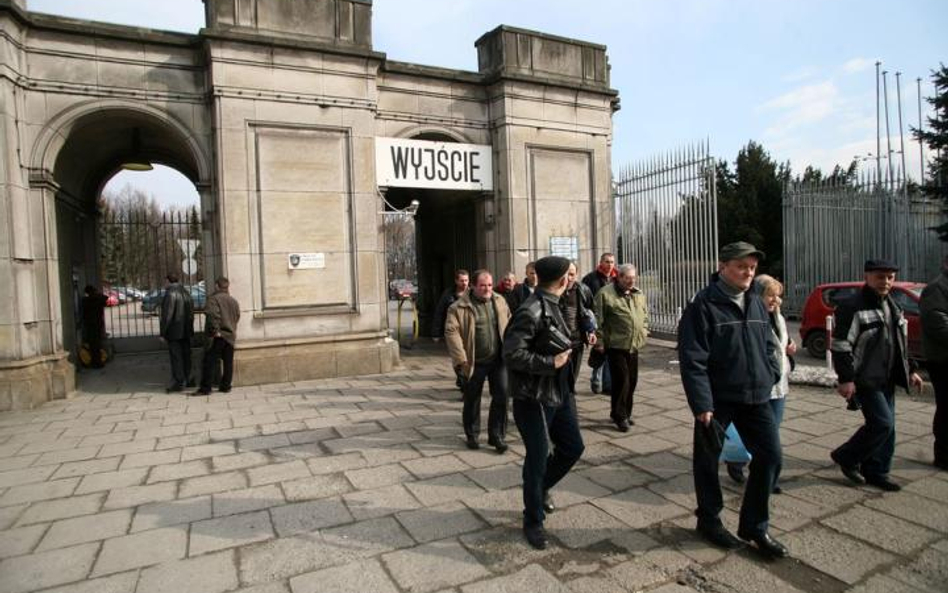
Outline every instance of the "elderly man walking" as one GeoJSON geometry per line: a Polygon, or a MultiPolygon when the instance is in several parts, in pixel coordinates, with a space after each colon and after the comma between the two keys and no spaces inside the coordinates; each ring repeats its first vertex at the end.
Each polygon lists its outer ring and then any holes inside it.
{"type": "Polygon", "coordinates": [[[718,474],[718,460],[723,444],[723,432],[731,423],[735,424],[752,456],[749,474],[740,511],[738,537],[755,543],[759,552],[769,557],[786,557],[789,550],[769,535],[769,501],[775,474],[781,463],[781,450],[776,421],[769,402],[773,387],[781,377],[771,333],[770,320],[758,289],[753,282],[758,262],[765,255],[748,242],[735,242],[720,248],[718,271],[712,276],[710,284],[697,293],[684,312],[678,328],[680,372],[690,408],[695,417],[693,469],[697,507],[697,531],[714,545],[727,549],[736,549],[742,545],[724,526],[719,516],[724,506],[718,474]]]}
{"type": "Polygon", "coordinates": [[[922,380],[914,371],[914,362],[907,357],[907,324],[901,309],[890,294],[898,269],[894,263],[880,258],[864,262],[865,283],[860,292],[838,305],[835,312],[836,321],[831,344],[833,365],[837,375],[839,395],[861,409],[865,422],[848,441],[830,453],[847,479],[856,484],[867,483],[886,491],[897,491],[902,488],[888,477],[895,446],[895,387],[900,386],[908,390],[909,384],[921,388],[922,380]]]}
{"type": "Polygon", "coordinates": [[[462,420],[468,449],[479,449],[478,437],[480,432],[481,400],[484,382],[488,379],[491,398],[488,420],[488,443],[499,453],[504,453],[508,447],[505,441],[507,418],[507,377],[503,355],[503,341],[510,313],[505,299],[494,292],[492,275],[486,270],[476,270],[473,275],[473,288],[469,293],[463,294],[448,308],[444,334],[446,344],[456,372],[462,379],[463,407],[462,420]]]}
{"type": "Polygon", "coordinates": [[[595,295],[594,306],[598,329],[598,341],[596,348],[605,351],[612,379],[610,418],[621,432],[627,432],[634,422],[632,418],[633,400],[638,378],[638,352],[645,345],[648,333],[648,313],[645,295],[636,287],[637,273],[636,267],[630,263],[619,266],[615,282],[605,286],[595,295]]]}

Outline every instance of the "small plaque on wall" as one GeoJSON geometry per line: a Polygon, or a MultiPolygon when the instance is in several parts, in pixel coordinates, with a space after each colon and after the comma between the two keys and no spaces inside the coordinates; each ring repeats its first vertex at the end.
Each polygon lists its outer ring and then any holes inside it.
{"type": "Polygon", "coordinates": [[[288,255],[288,267],[290,270],[305,269],[321,269],[326,267],[325,258],[325,253],[320,252],[318,253],[292,253],[288,255]]]}
{"type": "Polygon", "coordinates": [[[550,238],[550,254],[556,256],[564,257],[574,262],[578,260],[578,237],[574,236],[555,236],[550,238]]]}

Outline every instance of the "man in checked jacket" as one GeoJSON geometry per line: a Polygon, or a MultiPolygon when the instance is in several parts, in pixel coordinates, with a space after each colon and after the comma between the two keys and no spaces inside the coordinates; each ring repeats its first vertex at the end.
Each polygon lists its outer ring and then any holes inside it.
{"type": "Polygon", "coordinates": [[[838,378],[837,392],[853,407],[861,409],[865,422],[848,441],[830,453],[847,479],[856,484],[870,484],[886,491],[897,491],[902,488],[888,477],[895,446],[895,386],[900,386],[908,390],[909,385],[921,388],[922,380],[914,371],[914,362],[909,360],[907,350],[907,324],[900,308],[889,294],[895,281],[898,266],[884,259],[873,259],[864,262],[865,284],[859,293],[839,305],[835,312],[836,321],[831,344],[833,365],[838,378]]]}

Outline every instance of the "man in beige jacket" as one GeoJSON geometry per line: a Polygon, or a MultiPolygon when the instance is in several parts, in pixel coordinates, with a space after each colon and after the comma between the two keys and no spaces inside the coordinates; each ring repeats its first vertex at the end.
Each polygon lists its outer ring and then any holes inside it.
{"type": "Polygon", "coordinates": [[[444,337],[452,363],[459,375],[464,379],[462,420],[468,449],[477,449],[480,429],[481,397],[485,379],[489,381],[491,401],[488,419],[488,444],[494,447],[498,453],[504,453],[507,449],[505,438],[507,419],[507,377],[502,355],[503,336],[511,313],[504,298],[494,293],[492,275],[486,270],[476,270],[471,279],[472,289],[470,293],[462,295],[448,310],[445,326],[444,337]]]}

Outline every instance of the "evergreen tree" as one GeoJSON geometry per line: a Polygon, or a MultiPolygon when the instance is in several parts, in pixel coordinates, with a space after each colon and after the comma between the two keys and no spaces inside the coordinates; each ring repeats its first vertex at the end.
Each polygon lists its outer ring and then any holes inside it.
{"type": "MultiPolygon", "coordinates": [[[[925,142],[929,147],[933,156],[928,169],[928,177],[920,188],[926,196],[942,201],[944,211],[948,214],[948,68],[943,63],[939,70],[932,73],[932,79],[935,90],[935,96],[926,99],[933,107],[935,112],[934,116],[927,119],[929,130],[912,129],[915,137],[925,142]]],[[[948,219],[941,224],[932,228],[942,241],[948,241],[948,219]]]]}

